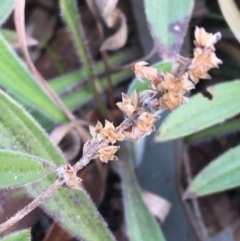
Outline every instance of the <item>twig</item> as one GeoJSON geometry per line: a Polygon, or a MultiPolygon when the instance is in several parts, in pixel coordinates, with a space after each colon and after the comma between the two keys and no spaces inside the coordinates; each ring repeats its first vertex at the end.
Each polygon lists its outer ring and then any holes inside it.
{"type": "MultiPolygon", "coordinates": [[[[198,223],[202,233],[204,237],[207,237],[207,233],[202,217],[201,213],[197,199],[193,197],[191,200],[192,202],[194,211],[196,216],[196,220],[198,223]]],[[[187,150],[187,148],[184,153],[184,165],[187,178],[187,183],[189,186],[192,181],[192,176],[189,157],[187,150]]]]}
{"type": "Polygon", "coordinates": [[[37,207],[46,199],[51,196],[53,192],[60,188],[63,184],[65,182],[61,182],[58,180],[56,180],[53,184],[40,195],[36,198],[30,203],[17,213],[5,222],[0,225],[0,233],[7,229],[8,228],[13,225],[20,220],[29,213],[37,207]]]}
{"type": "MultiPolygon", "coordinates": [[[[106,51],[100,51],[104,66],[105,70],[106,77],[108,85],[109,100],[112,110],[116,109],[115,100],[114,102],[113,87],[111,77],[111,73],[107,59],[107,55],[106,51]]],[[[99,36],[102,42],[104,38],[103,32],[103,28],[99,19],[97,19],[96,15],[93,14],[95,19],[99,35],[99,36]]],[[[114,118],[114,115],[112,115],[112,118],[114,118]]]]}

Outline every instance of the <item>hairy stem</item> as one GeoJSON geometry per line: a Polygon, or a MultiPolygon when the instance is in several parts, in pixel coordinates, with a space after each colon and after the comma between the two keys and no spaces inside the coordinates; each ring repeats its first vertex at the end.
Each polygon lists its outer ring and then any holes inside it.
{"type": "Polygon", "coordinates": [[[8,228],[13,225],[20,220],[29,213],[37,207],[46,199],[50,197],[54,191],[58,190],[63,184],[65,182],[61,182],[58,180],[56,180],[52,185],[36,198],[30,203],[17,213],[5,222],[0,225],[0,233],[7,229],[8,228]]]}
{"type": "Polygon", "coordinates": [[[101,90],[97,79],[94,73],[94,71],[92,61],[89,55],[89,51],[85,39],[83,27],[80,18],[78,14],[77,9],[76,1],[62,0],[60,2],[60,3],[62,14],[68,28],[72,36],[74,44],[75,44],[77,52],[78,55],[83,64],[84,68],[86,71],[95,97],[97,102],[97,104],[102,116],[105,117],[106,111],[105,105],[102,98],[101,94],[101,90]]]}

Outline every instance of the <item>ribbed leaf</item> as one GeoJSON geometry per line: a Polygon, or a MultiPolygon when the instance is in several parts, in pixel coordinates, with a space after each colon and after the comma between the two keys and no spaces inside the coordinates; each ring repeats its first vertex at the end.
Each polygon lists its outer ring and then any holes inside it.
{"type": "Polygon", "coordinates": [[[172,112],[160,127],[160,131],[157,136],[157,140],[164,141],[181,137],[197,132],[206,128],[222,122],[240,113],[240,94],[240,80],[235,81],[227,82],[208,88],[212,96],[211,100],[205,97],[201,94],[198,94],[192,97],[186,105],[182,105],[172,112]]]}
{"type": "MultiPolygon", "coordinates": [[[[135,88],[137,92],[139,92],[143,90],[149,89],[150,82],[147,80],[140,80],[137,78],[135,78],[131,83],[128,90],[128,94],[131,94],[135,88]]],[[[152,67],[155,67],[158,71],[159,72],[165,72],[163,73],[169,72],[171,71],[172,63],[173,62],[168,61],[164,62],[164,61],[160,62],[159,62],[153,65],[152,67]]]]}
{"type": "Polygon", "coordinates": [[[233,148],[214,160],[208,165],[195,177],[187,190],[184,194],[184,198],[189,198],[198,196],[202,196],[222,191],[236,187],[240,186],[240,146],[233,148]]]}
{"type": "Polygon", "coordinates": [[[184,138],[184,140],[186,143],[190,143],[196,141],[206,138],[213,137],[217,135],[220,135],[230,133],[235,131],[240,130],[240,118],[236,118],[238,119],[231,120],[224,123],[218,124],[196,133],[188,136],[184,138]]]}
{"type": "Polygon", "coordinates": [[[0,85],[5,88],[13,95],[17,98],[24,102],[28,105],[36,108],[54,120],[60,122],[64,122],[66,119],[65,115],[62,112],[51,98],[42,88],[38,83],[30,72],[23,63],[12,50],[4,39],[0,33],[0,85]]]}
{"type": "Polygon", "coordinates": [[[24,184],[32,182],[44,177],[52,171],[54,171],[54,165],[38,157],[31,155],[24,154],[19,152],[5,151],[0,150],[0,189],[19,186],[24,184]]]}
{"type": "MultiPolygon", "coordinates": [[[[34,155],[58,165],[61,165],[65,163],[64,159],[58,150],[50,141],[48,137],[32,118],[26,113],[22,107],[18,105],[0,90],[0,139],[2,140],[0,144],[0,149],[24,152],[24,153],[34,155]]],[[[54,218],[58,221],[75,236],[87,241],[100,241],[104,240],[109,241],[115,240],[111,236],[88,195],[84,192],[62,189],[61,189],[56,192],[47,200],[43,204],[46,211],[54,218]]],[[[56,174],[51,174],[49,178],[45,178],[40,182],[26,185],[28,192],[33,196],[37,196],[56,180],[56,174]]]]}
{"type": "Polygon", "coordinates": [[[174,57],[179,53],[182,42],[186,32],[193,8],[194,0],[149,0],[145,0],[145,10],[147,19],[149,26],[150,32],[158,49],[160,56],[164,59],[168,59],[174,57]]]}
{"type": "Polygon", "coordinates": [[[24,230],[16,232],[4,237],[4,238],[0,240],[5,241],[31,241],[31,239],[30,230],[24,230]]]}
{"type": "Polygon", "coordinates": [[[0,3],[0,25],[2,25],[7,19],[11,13],[13,9],[14,5],[14,0],[1,0],[0,3]]]}

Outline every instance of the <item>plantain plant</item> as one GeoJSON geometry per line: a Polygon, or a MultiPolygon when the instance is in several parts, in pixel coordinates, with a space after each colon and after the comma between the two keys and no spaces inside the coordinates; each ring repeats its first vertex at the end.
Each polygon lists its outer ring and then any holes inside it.
{"type": "MultiPolygon", "coordinates": [[[[184,94],[193,88],[200,78],[206,78],[208,70],[219,65],[221,61],[216,57],[214,45],[221,37],[219,33],[213,34],[207,33],[203,28],[196,28],[194,57],[190,59],[178,55],[188,26],[194,4],[193,0],[175,0],[170,2],[166,0],[145,1],[146,16],[157,51],[163,60],[150,67],[143,60],[135,64],[134,69],[136,76],[129,88],[129,96],[123,93],[122,102],[117,103],[118,108],[123,111],[126,117],[119,126],[115,126],[110,122],[106,120],[103,126],[100,121],[94,126],[90,126],[91,139],[72,112],[89,99],[94,97],[102,117],[106,117],[107,109],[102,97],[102,88],[108,88],[111,97],[112,85],[131,75],[131,69],[124,69],[99,79],[99,73],[108,72],[110,65],[114,65],[126,59],[128,55],[137,56],[136,48],[125,50],[112,57],[106,58],[106,51],[119,49],[125,44],[127,37],[126,17],[116,5],[118,1],[113,1],[108,7],[107,14],[104,8],[108,1],[86,1],[98,24],[98,30],[102,40],[100,50],[103,61],[96,64],[92,63],[91,52],[84,36],[84,32],[76,1],[60,0],[60,9],[62,17],[71,36],[83,68],[77,72],[58,77],[48,83],[36,69],[30,58],[26,46],[26,36],[24,26],[24,13],[25,1],[4,1],[0,4],[7,4],[10,13],[15,6],[15,22],[21,48],[28,66],[16,54],[5,37],[0,33],[0,84],[7,92],[0,91],[0,136],[2,141],[0,145],[0,188],[11,188],[23,185],[27,193],[35,198],[32,202],[0,226],[0,232],[4,231],[38,206],[42,205],[47,212],[66,229],[76,237],[88,241],[116,240],[87,193],[81,185],[81,179],[77,176],[77,172],[87,165],[92,159],[97,158],[104,162],[117,159],[116,153],[120,146],[114,145],[116,142],[135,141],[155,130],[154,124],[158,117],[155,112],[165,109],[174,109],[188,100],[184,94]],[[85,142],[83,149],[83,154],[79,161],[73,166],[69,164],[58,147],[51,142],[46,132],[55,125],[62,125],[70,122],[85,142]],[[88,79],[89,84],[85,87],[62,98],[59,96],[69,85],[74,86],[88,79]],[[101,23],[108,28],[118,28],[113,36],[105,38],[101,23]],[[163,6],[162,14],[159,14],[159,5],[163,6]],[[206,52],[211,56],[211,60],[205,58],[206,52]],[[117,17],[118,25],[114,25],[117,17]],[[177,12],[172,11],[173,7],[177,12]]],[[[165,239],[160,226],[150,212],[144,202],[134,172],[131,155],[128,147],[124,142],[121,147],[125,152],[119,158],[123,192],[123,200],[128,234],[131,241],[160,241],[165,239]]],[[[189,124],[189,128],[179,127],[190,116],[184,114],[183,108],[190,108],[198,103],[200,97],[196,96],[197,100],[191,99],[189,104],[178,109],[172,113],[181,113],[180,123],[170,119],[161,128],[160,140],[164,140],[177,137],[191,133],[194,126],[189,124]],[[178,133],[173,133],[176,128],[178,133]]],[[[23,231],[6,237],[2,240],[29,240],[29,231],[23,231]]],[[[220,97],[219,103],[212,106],[208,103],[204,110],[214,108],[218,110],[231,101],[231,97],[224,102],[220,97]]],[[[202,123],[198,122],[205,128],[216,122],[213,117],[211,123],[202,117],[202,123]]],[[[237,81],[232,83],[230,90],[232,99],[237,91],[237,81]]],[[[228,115],[235,115],[238,106],[235,102],[235,106],[228,111],[228,115]]],[[[223,94],[224,85],[215,88],[216,95],[223,94]]],[[[7,16],[0,16],[0,23],[4,22],[7,16]]],[[[226,114],[222,113],[221,118],[225,118],[226,114]]],[[[197,114],[192,109],[193,116],[197,114]]]]}

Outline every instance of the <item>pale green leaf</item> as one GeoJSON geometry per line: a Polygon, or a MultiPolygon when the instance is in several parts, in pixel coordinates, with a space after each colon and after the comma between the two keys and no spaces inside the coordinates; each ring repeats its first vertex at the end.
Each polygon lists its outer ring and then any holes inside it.
{"type": "Polygon", "coordinates": [[[156,139],[160,141],[164,141],[181,137],[194,133],[198,132],[206,128],[222,122],[240,113],[240,81],[236,79],[235,81],[227,82],[216,85],[208,88],[212,96],[212,99],[208,99],[201,94],[198,94],[190,98],[189,102],[179,107],[171,113],[169,115],[161,126],[160,125],[159,133],[156,138],[156,139]]]}
{"type": "MultiPolygon", "coordinates": [[[[0,139],[5,141],[0,142],[0,149],[7,150],[18,151],[37,156],[45,160],[47,160],[57,165],[61,165],[65,163],[65,160],[59,151],[50,141],[46,133],[41,128],[26,112],[22,107],[17,104],[9,97],[0,90],[0,139]]],[[[79,191],[69,190],[61,188],[48,199],[43,204],[44,209],[56,220],[60,223],[75,236],[87,241],[110,241],[114,240],[102,220],[88,195],[83,191],[79,191]]],[[[56,178],[56,173],[50,174],[48,178],[44,178],[41,182],[26,185],[27,191],[33,196],[37,196],[53,183],[56,178]]]]}
{"type": "Polygon", "coordinates": [[[218,0],[219,5],[222,13],[224,17],[230,28],[239,42],[240,42],[240,33],[239,24],[238,24],[240,20],[240,12],[236,3],[234,0],[218,0]]]}
{"type": "MultiPolygon", "coordinates": [[[[128,92],[129,96],[135,89],[138,92],[148,89],[149,89],[150,82],[147,80],[139,80],[139,78],[135,78],[131,83],[129,87],[128,92]]],[[[159,72],[164,72],[162,73],[170,72],[172,67],[172,62],[168,61],[162,61],[153,65],[152,67],[156,68],[158,71],[159,72]]]]}
{"type": "Polygon", "coordinates": [[[16,232],[4,237],[2,237],[4,238],[0,240],[5,241],[31,241],[31,237],[30,230],[23,230],[16,232]]]}
{"type": "Polygon", "coordinates": [[[48,162],[47,161],[35,156],[22,153],[18,152],[6,151],[0,150],[0,189],[12,187],[16,187],[21,185],[35,181],[45,176],[55,169],[53,164],[48,162]]]}
{"type": "Polygon", "coordinates": [[[156,47],[157,47],[161,57],[164,59],[168,59],[174,57],[179,53],[182,42],[187,30],[188,25],[191,15],[194,3],[194,0],[149,0],[145,0],[145,10],[147,19],[149,26],[150,32],[154,40],[156,47]]]}
{"type": "Polygon", "coordinates": [[[214,160],[208,165],[194,178],[186,192],[184,194],[184,198],[189,198],[198,196],[202,196],[222,191],[234,188],[240,186],[240,146],[236,146],[238,147],[233,148],[226,152],[222,155],[214,160]]]}
{"type": "Polygon", "coordinates": [[[215,136],[218,135],[227,134],[235,131],[240,130],[240,118],[236,118],[238,119],[231,120],[224,123],[218,124],[214,126],[208,128],[199,132],[195,133],[184,138],[184,140],[186,143],[190,143],[196,141],[206,138],[210,138],[215,136]]]}
{"type": "Polygon", "coordinates": [[[0,25],[2,25],[7,19],[11,13],[14,7],[14,0],[1,0],[0,3],[0,25]]]}
{"type": "Polygon", "coordinates": [[[43,89],[36,80],[31,73],[23,63],[12,50],[4,39],[0,33],[0,85],[17,98],[17,99],[22,101],[28,105],[33,107],[37,109],[54,120],[60,122],[66,121],[66,117],[52,99],[43,89]]]}
{"type": "Polygon", "coordinates": [[[121,175],[122,183],[123,195],[123,199],[125,214],[126,223],[129,236],[131,241],[164,241],[165,239],[162,233],[160,226],[152,215],[149,211],[143,200],[133,169],[132,162],[131,158],[129,158],[130,153],[129,152],[125,145],[121,145],[119,157],[119,166],[121,175]]]}

